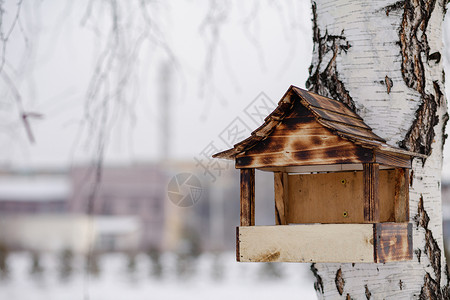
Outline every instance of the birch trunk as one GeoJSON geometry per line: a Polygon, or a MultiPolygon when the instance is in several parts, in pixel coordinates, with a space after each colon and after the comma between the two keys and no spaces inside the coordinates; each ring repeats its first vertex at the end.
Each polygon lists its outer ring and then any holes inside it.
{"type": "Polygon", "coordinates": [[[441,56],[442,50],[442,35],[441,26],[444,18],[446,0],[409,0],[396,2],[383,0],[361,1],[335,0],[312,1],[314,51],[307,88],[318,93],[344,102],[355,109],[373,129],[375,133],[387,140],[389,144],[429,155],[426,160],[414,159],[410,180],[410,218],[413,223],[413,247],[415,255],[411,262],[376,264],[314,264],[310,267],[316,278],[315,288],[320,299],[450,299],[448,274],[444,255],[442,227],[440,183],[445,125],[448,118],[444,88],[444,76],[441,56]]]}

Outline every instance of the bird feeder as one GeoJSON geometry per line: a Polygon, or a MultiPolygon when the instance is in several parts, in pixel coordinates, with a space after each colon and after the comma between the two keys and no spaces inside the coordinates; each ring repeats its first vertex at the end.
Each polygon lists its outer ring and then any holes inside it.
{"type": "Polygon", "coordinates": [[[236,255],[239,262],[355,262],[378,263],[412,260],[412,226],[409,222],[409,171],[412,159],[423,155],[390,146],[384,139],[375,134],[359,115],[342,102],[331,99],[291,86],[279,102],[278,106],[250,136],[230,149],[216,154],[212,157],[235,160],[235,168],[240,169],[240,225],[237,229],[236,255]],[[255,226],[255,169],[274,172],[275,226],[255,226]]]}

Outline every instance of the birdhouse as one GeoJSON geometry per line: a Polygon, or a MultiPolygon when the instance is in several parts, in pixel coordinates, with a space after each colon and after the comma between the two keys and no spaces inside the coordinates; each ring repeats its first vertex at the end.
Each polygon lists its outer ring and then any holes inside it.
{"type": "Polygon", "coordinates": [[[216,154],[212,157],[235,160],[235,168],[240,169],[240,225],[237,229],[236,255],[238,261],[245,262],[356,262],[379,263],[412,260],[412,226],[409,222],[409,172],[412,158],[425,156],[388,145],[384,139],[375,134],[353,110],[343,103],[296,87],[291,86],[279,102],[277,108],[265,118],[265,122],[246,139],[238,143],[231,149],[216,154]],[[274,188],[275,226],[255,226],[255,169],[274,173],[274,188]]]}

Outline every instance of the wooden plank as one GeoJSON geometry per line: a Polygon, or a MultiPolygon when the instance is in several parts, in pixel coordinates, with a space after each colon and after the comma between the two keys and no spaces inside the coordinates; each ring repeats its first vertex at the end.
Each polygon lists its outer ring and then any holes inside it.
{"type": "Polygon", "coordinates": [[[236,227],[236,261],[240,261],[239,245],[239,227],[236,227]]]}
{"type": "MultiPolygon", "coordinates": [[[[313,135],[306,134],[302,136],[293,135],[287,136],[271,136],[262,141],[253,148],[247,151],[245,155],[266,154],[290,151],[290,152],[301,151],[312,151],[320,153],[333,151],[329,149],[336,149],[340,148],[345,149],[355,149],[357,146],[337,136],[313,135]]],[[[328,154],[334,154],[333,152],[328,154]]]]}
{"type": "Polygon", "coordinates": [[[375,153],[375,162],[386,165],[402,168],[406,168],[410,169],[411,167],[411,157],[406,155],[397,154],[389,152],[385,152],[377,151],[375,153]]]}
{"type": "Polygon", "coordinates": [[[412,236],[412,223],[380,223],[374,224],[375,250],[375,262],[380,263],[411,260],[413,255],[412,251],[413,247],[412,236]]]}
{"type": "Polygon", "coordinates": [[[343,103],[339,101],[321,96],[311,92],[295,87],[293,87],[294,91],[297,92],[300,97],[309,104],[313,106],[329,110],[350,116],[361,119],[361,117],[359,116],[343,103]]]}
{"type": "Polygon", "coordinates": [[[385,140],[380,137],[376,135],[370,130],[364,129],[359,127],[355,127],[340,123],[322,119],[318,121],[328,128],[334,130],[345,133],[351,134],[355,136],[359,136],[368,139],[370,139],[384,142],[385,140]]]}
{"type": "Polygon", "coordinates": [[[373,228],[373,224],[310,224],[306,225],[291,225],[238,227],[238,245],[239,261],[244,262],[340,262],[344,263],[369,262],[374,263],[373,228]]]}
{"type": "Polygon", "coordinates": [[[372,150],[358,146],[351,142],[336,135],[315,120],[311,112],[298,103],[293,112],[276,127],[268,138],[261,141],[251,148],[236,157],[236,168],[250,168],[313,165],[372,162],[373,158],[372,150]]]}
{"type": "Polygon", "coordinates": [[[255,171],[254,169],[241,169],[240,176],[240,222],[241,226],[254,226],[255,224],[255,171]]]}
{"type": "MultiPolygon", "coordinates": [[[[339,172],[316,174],[293,174],[289,175],[289,182],[288,201],[289,209],[286,215],[288,223],[364,223],[364,195],[363,172],[359,171],[353,171],[349,172],[339,172]]],[[[395,170],[379,170],[379,202],[380,222],[391,222],[395,221],[394,210],[395,178],[395,170]]]]}
{"type": "Polygon", "coordinates": [[[378,190],[379,186],[379,164],[369,163],[367,164],[363,164],[364,195],[364,221],[370,223],[376,223],[380,222],[379,203],[379,194],[378,190]]]}
{"type": "Polygon", "coordinates": [[[395,181],[394,204],[394,208],[395,222],[409,222],[409,169],[399,168],[395,170],[395,181]]]}
{"type": "Polygon", "coordinates": [[[350,145],[346,147],[330,146],[320,151],[314,150],[286,151],[282,152],[253,154],[241,154],[236,157],[236,162],[235,167],[239,169],[244,168],[280,167],[291,166],[312,165],[335,164],[346,164],[353,163],[372,162],[372,150],[350,145]]]}
{"type": "Polygon", "coordinates": [[[287,181],[284,181],[284,177],[285,173],[279,172],[274,172],[274,190],[275,198],[274,196],[275,202],[275,220],[277,225],[286,225],[285,210],[285,197],[287,197],[287,194],[285,193],[285,189],[287,186],[287,181]]]}
{"type": "Polygon", "coordinates": [[[289,210],[287,216],[288,223],[363,223],[363,187],[362,172],[341,172],[337,173],[314,174],[294,175],[289,175],[289,182],[288,186],[289,190],[288,200],[289,210]]]}
{"type": "Polygon", "coordinates": [[[283,174],[283,186],[284,192],[283,190],[284,196],[284,211],[285,219],[287,215],[290,208],[289,207],[289,174],[285,172],[283,174]]]}
{"type": "Polygon", "coordinates": [[[356,126],[365,129],[371,130],[371,128],[367,125],[360,119],[346,115],[327,110],[320,108],[312,106],[309,108],[321,118],[331,121],[339,122],[353,126],[356,126]]]}

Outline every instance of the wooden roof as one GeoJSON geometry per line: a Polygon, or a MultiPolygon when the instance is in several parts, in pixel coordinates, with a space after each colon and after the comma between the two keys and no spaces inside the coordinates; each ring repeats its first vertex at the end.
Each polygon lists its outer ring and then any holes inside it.
{"type": "MultiPolygon", "coordinates": [[[[411,152],[388,145],[384,139],[374,133],[370,127],[364,123],[363,119],[342,102],[321,96],[312,92],[307,91],[294,86],[291,86],[279,102],[277,108],[269,115],[265,118],[265,122],[258,128],[252,132],[251,136],[244,140],[236,144],[232,148],[216,154],[212,156],[216,158],[233,159],[243,156],[248,152],[258,152],[254,149],[260,148],[259,153],[264,146],[269,143],[269,138],[277,127],[279,132],[290,123],[295,122],[310,122],[319,123],[322,127],[327,129],[327,134],[331,133],[340,138],[339,140],[345,140],[344,143],[350,142],[357,146],[396,156],[421,157],[426,157],[423,155],[411,152]],[[307,112],[300,112],[306,108],[307,112]]],[[[292,128],[289,134],[295,138],[302,136],[307,131],[309,127],[300,127],[292,128]]],[[[296,147],[290,147],[289,151],[296,151],[296,147]]],[[[283,147],[287,144],[283,142],[277,146],[283,147]]],[[[308,151],[312,152],[320,147],[312,148],[308,151]]],[[[302,148],[299,143],[297,148],[302,148]]],[[[323,132],[320,138],[324,138],[323,132]]],[[[272,142],[272,146],[278,142],[272,142]]],[[[274,151],[273,155],[278,154],[274,151]]]]}

